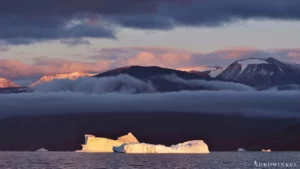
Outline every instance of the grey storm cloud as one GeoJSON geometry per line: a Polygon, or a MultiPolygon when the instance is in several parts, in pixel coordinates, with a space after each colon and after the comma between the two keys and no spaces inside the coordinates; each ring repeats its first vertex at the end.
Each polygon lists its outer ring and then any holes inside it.
{"type": "Polygon", "coordinates": [[[180,91],[182,92],[163,93],[131,94],[110,93],[101,95],[97,94],[91,94],[72,92],[54,92],[44,93],[40,92],[17,94],[8,94],[0,95],[0,117],[22,115],[33,115],[75,113],[96,113],[137,112],[141,113],[148,112],[161,113],[163,112],[184,113],[188,112],[193,113],[221,113],[225,114],[240,113],[250,116],[258,117],[262,116],[283,118],[300,117],[300,107],[299,102],[300,96],[300,92],[292,91],[247,91],[243,92],[229,91],[180,91]]]}
{"type": "Polygon", "coordinates": [[[61,40],[60,43],[63,44],[64,44],[70,47],[80,45],[90,45],[90,42],[88,40],[84,39],[67,39],[65,40],[61,40]]]}
{"type": "Polygon", "coordinates": [[[46,0],[42,1],[38,0],[4,0],[0,6],[0,39],[10,44],[31,43],[40,40],[67,38],[97,37],[100,38],[116,38],[114,27],[117,26],[141,29],[170,29],[179,26],[218,26],[238,20],[252,19],[283,19],[300,20],[300,0],[211,0],[207,1],[201,0],[123,0],[79,0],[75,1],[71,0],[46,0]],[[82,21],[70,27],[68,26],[73,20],[82,21]]]}
{"type": "Polygon", "coordinates": [[[276,88],[268,91],[257,91],[248,86],[236,83],[215,81],[193,80],[186,80],[173,76],[165,76],[166,79],[180,84],[184,84],[192,86],[203,86],[215,89],[219,91],[186,91],[162,93],[158,93],[151,82],[145,82],[126,75],[120,75],[115,77],[95,78],[82,78],[75,80],[56,80],[35,86],[35,92],[30,93],[12,94],[0,94],[0,118],[9,116],[24,115],[60,114],[81,113],[123,113],[134,112],[145,113],[149,112],[158,113],[168,112],[173,113],[219,113],[232,115],[238,113],[248,116],[257,117],[296,118],[300,118],[300,107],[299,102],[300,96],[300,92],[296,90],[290,91],[278,91],[276,88]]]}

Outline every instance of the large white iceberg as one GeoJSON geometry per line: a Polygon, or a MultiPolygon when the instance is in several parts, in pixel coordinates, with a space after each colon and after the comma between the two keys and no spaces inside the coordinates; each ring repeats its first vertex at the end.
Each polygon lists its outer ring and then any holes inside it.
{"type": "Polygon", "coordinates": [[[113,152],[113,147],[116,146],[120,146],[125,143],[138,143],[137,139],[130,133],[127,134],[127,135],[120,137],[116,140],[100,137],[96,137],[93,135],[86,134],[85,137],[85,142],[82,146],[82,150],[75,151],[78,152],[113,152]]]}
{"type": "Polygon", "coordinates": [[[207,145],[204,141],[200,140],[189,141],[175,145],[170,146],[170,147],[162,145],[156,145],[143,143],[139,143],[135,136],[131,133],[128,133],[128,134],[120,137],[116,140],[100,137],[96,137],[93,135],[85,135],[85,142],[82,146],[82,150],[78,150],[77,152],[106,152],[129,153],[209,153],[209,150],[207,145]]]}
{"type": "Polygon", "coordinates": [[[113,147],[114,152],[125,153],[143,153],[147,154],[152,153],[187,153],[185,154],[192,153],[209,153],[209,150],[207,145],[204,141],[200,140],[195,140],[193,141],[189,141],[168,147],[163,145],[157,145],[142,143],[131,143],[127,144],[125,143],[120,146],[117,146],[113,147]]]}

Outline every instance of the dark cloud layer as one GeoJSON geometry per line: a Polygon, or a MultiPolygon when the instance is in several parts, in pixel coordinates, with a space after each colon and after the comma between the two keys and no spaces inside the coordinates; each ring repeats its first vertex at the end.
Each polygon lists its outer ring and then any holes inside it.
{"type": "Polygon", "coordinates": [[[218,26],[238,20],[253,19],[291,19],[296,20],[300,19],[300,0],[211,0],[207,1],[201,0],[123,0],[46,0],[42,1],[38,0],[6,0],[0,4],[0,39],[10,44],[31,43],[37,40],[44,40],[66,38],[98,37],[107,38],[115,38],[115,32],[113,27],[117,25],[124,27],[143,29],[170,29],[179,26],[218,26]],[[78,22],[75,25],[74,21],[78,22]]]}
{"type": "Polygon", "coordinates": [[[151,112],[164,113],[162,112],[181,113],[214,113],[231,114],[240,113],[248,116],[261,117],[261,116],[287,118],[295,117],[300,118],[300,105],[298,104],[300,97],[300,91],[278,91],[275,89],[268,91],[257,91],[247,86],[241,84],[215,81],[193,80],[184,80],[175,76],[166,76],[165,78],[170,81],[191,86],[199,86],[212,87],[220,91],[185,91],[165,93],[157,93],[151,82],[144,82],[126,75],[120,75],[116,77],[94,78],[83,78],[75,80],[57,80],[35,86],[35,92],[31,93],[13,94],[6,94],[0,95],[0,118],[4,116],[27,115],[54,114],[77,113],[115,113],[119,112],[128,113],[137,112],[142,113],[151,112]]]}
{"type": "Polygon", "coordinates": [[[70,92],[41,93],[37,92],[35,93],[13,94],[0,95],[0,117],[7,116],[26,115],[56,114],[89,112],[94,113],[137,112],[141,113],[148,112],[171,112],[175,113],[179,112],[184,113],[188,112],[195,113],[222,113],[227,114],[238,113],[242,113],[246,115],[258,117],[262,116],[287,118],[294,117],[300,117],[300,107],[299,102],[300,96],[300,92],[292,91],[286,91],[282,92],[274,91],[251,91],[245,92],[223,91],[201,91],[195,92],[181,91],[183,92],[165,93],[137,94],[136,95],[128,94],[113,93],[100,95],[98,94],[90,94],[70,92]]]}

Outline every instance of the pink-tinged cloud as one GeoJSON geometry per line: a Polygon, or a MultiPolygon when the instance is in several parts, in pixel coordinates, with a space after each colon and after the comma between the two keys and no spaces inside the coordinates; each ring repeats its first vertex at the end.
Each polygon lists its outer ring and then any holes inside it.
{"type": "Polygon", "coordinates": [[[295,52],[289,52],[288,56],[291,57],[297,58],[300,57],[300,51],[299,53],[295,52]]]}
{"type": "Polygon", "coordinates": [[[126,48],[105,48],[97,51],[95,55],[89,57],[95,60],[102,59],[114,60],[114,65],[115,67],[135,65],[150,66],[157,65],[155,66],[169,67],[171,68],[183,66],[191,61],[193,56],[192,55],[193,53],[189,51],[181,49],[161,47],[130,47],[126,48]]]}
{"type": "Polygon", "coordinates": [[[126,66],[133,65],[142,65],[146,66],[153,65],[168,67],[173,68],[182,68],[186,67],[207,65],[210,66],[219,66],[224,67],[236,60],[251,57],[272,57],[276,58],[280,60],[294,62],[299,62],[300,60],[295,60],[295,56],[299,56],[298,55],[300,49],[276,49],[264,50],[252,48],[239,47],[227,49],[217,50],[209,53],[186,51],[188,50],[170,48],[142,47],[130,47],[124,48],[105,48],[97,51],[95,55],[89,57],[95,60],[101,59],[114,60],[114,67],[126,66]]]}
{"type": "MultiPolygon", "coordinates": [[[[172,53],[155,54],[151,52],[140,52],[134,57],[125,60],[125,64],[130,65],[135,65],[150,66],[157,65],[155,66],[170,67],[176,67],[183,63],[190,61],[192,56],[190,54],[172,53]]],[[[124,63],[124,60],[118,60],[117,63],[124,63]]]]}
{"type": "Polygon", "coordinates": [[[104,48],[98,51],[97,50],[93,56],[87,56],[94,61],[92,62],[78,61],[67,60],[59,58],[53,58],[41,57],[33,59],[33,64],[26,64],[16,60],[0,59],[0,76],[15,79],[26,77],[33,77],[59,73],[80,72],[96,73],[115,68],[134,65],[151,66],[158,66],[186,70],[201,70],[208,66],[218,66],[225,67],[236,60],[251,57],[273,57],[280,60],[295,63],[300,63],[300,48],[296,49],[275,49],[265,50],[249,48],[234,48],[214,51],[209,53],[193,52],[180,49],[149,47],[130,47],[122,48],[104,48]]]}
{"type": "Polygon", "coordinates": [[[184,67],[178,68],[178,70],[190,72],[188,71],[198,71],[200,72],[212,70],[216,70],[218,68],[222,69],[220,68],[222,67],[217,67],[204,65],[200,65],[198,66],[184,67]]]}
{"type": "Polygon", "coordinates": [[[67,60],[56,58],[47,58],[43,57],[41,58],[35,58],[33,64],[26,64],[21,62],[17,60],[13,60],[1,59],[0,62],[0,74],[1,76],[13,79],[17,78],[26,77],[33,77],[53,74],[62,73],[74,72],[78,71],[83,72],[100,72],[109,69],[111,66],[111,62],[107,60],[100,60],[93,63],[75,61],[67,60]]]}
{"type": "Polygon", "coordinates": [[[216,55],[220,55],[225,58],[228,59],[237,59],[244,55],[250,54],[250,53],[258,51],[257,49],[253,48],[246,48],[242,47],[239,47],[235,48],[225,49],[217,50],[211,53],[215,53],[216,55]]]}

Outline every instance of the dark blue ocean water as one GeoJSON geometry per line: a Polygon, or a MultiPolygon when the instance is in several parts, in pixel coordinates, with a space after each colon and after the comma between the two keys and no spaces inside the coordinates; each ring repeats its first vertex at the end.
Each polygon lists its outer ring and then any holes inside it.
{"type": "Polygon", "coordinates": [[[6,169],[120,169],[153,169],[194,169],[198,168],[209,169],[216,169],[261,168],[300,168],[300,152],[273,152],[269,153],[257,152],[213,152],[209,154],[190,155],[152,154],[116,154],[86,153],[64,152],[0,152],[0,168],[6,169]]]}

